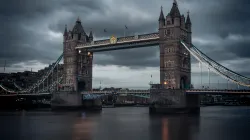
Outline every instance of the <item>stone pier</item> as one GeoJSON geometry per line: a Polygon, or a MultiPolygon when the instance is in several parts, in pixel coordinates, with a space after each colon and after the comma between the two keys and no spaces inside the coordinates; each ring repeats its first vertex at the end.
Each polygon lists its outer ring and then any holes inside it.
{"type": "Polygon", "coordinates": [[[151,89],[150,94],[150,105],[149,109],[150,113],[167,113],[171,114],[180,113],[199,113],[200,109],[200,102],[199,95],[192,94],[186,94],[186,90],[176,89],[156,88],[153,89],[151,89]]]}
{"type": "Polygon", "coordinates": [[[79,92],[59,91],[61,92],[57,92],[53,93],[53,96],[51,100],[51,108],[54,109],[65,109],[74,110],[78,109],[87,110],[102,110],[102,104],[101,99],[83,100],[83,98],[82,94],[78,93],[79,92]]]}

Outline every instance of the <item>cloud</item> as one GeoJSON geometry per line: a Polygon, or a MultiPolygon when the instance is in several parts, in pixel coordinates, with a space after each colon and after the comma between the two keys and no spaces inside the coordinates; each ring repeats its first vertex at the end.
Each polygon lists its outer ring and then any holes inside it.
{"type": "MultiPolygon", "coordinates": [[[[69,29],[72,29],[78,16],[79,16],[86,32],[89,33],[91,27],[94,33],[94,39],[99,39],[108,38],[112,35],[120,36],[124,36],[124,26],[127,25],[128,29],[125,35],[130,35],[155,32],[158,32],[158,20],[161,4],[163,7],[165,17],[172,7],[172,0],[161,0],[157,1],[145,0],[139,0],[135,1],[131,0],[62,0],[27,0],[23,1],[9,0],[0,2],[0,25],[2,28],[0,34],[0,66],[2,68],[6,59],[8,68],[13,71],[26,69],[32,67],[37,70],[42,65],[47,65],[57,59],[62,52],[62,34],[66,23],[69,29]],[[39,63],[39,67],[29,63],[30,62],[35,62],[39,63]],[[19,69],[13,70],[17,67],[22,65],[23,69],[19,69]],[[108,33],[102,32],[105,27],[108,33]]],[[[180,11],[185,15],[189,9],[192,23],[193,35],[193,44],[210,57],[215,60],[238,72],[246,73],[246,67],[249,61],[250,53],[249,55],[250,35],[248,26],[250,22],[248,16],[250,13],[248,0],[219,0],[179,0],[178,2],[180,11]]],[[[110,68],[114,65],[118,66],[119,70],[125,67],[129,68],[128,71],[138,70],[139,71],[148,67],[159,68],[159,47],[142,48],[94,53],[94,63],[99,66],[110,68]]],[[[198,62],[192,59],[193,64],[198,62]]]]}

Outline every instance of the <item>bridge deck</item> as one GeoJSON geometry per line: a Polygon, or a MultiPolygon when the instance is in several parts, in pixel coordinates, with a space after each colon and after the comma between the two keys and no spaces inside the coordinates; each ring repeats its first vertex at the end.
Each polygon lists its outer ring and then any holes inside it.
{"type": "MultiPolygon", "coordinates": [[[[186,90],[186,93],[189,94],[241,94],[239,95],[245,94],[243,95],[248,94],[250,95],[250,90],[205,90],[194,89],[190,90],[186,90]]],[[[102,94],[132,94],[141,95],[150,94],[150,90],[130,90],[126,91],[85,91],[80,93],[84,95],[87,94],[99,95],[102,94]]],[[[50,93],[27,93],[25,94],[1,94],[0,96],[31,96],[35,96],[50,95],[50,93]]]]}
{"type": "Polygon", "coordinates": [[[149,34],[143,34],[141,35],[129,36],[117,38],[115,42],[111,42],[110,39],[101,40],[90,42],[92,43],[81,44],[76,47],[76,49],[87,49],[87,50],[92,52],[105,51],[121,49],[125,49],[139,47],[145,47],[159,44],[159,33],[153,33],[149,34]]]}

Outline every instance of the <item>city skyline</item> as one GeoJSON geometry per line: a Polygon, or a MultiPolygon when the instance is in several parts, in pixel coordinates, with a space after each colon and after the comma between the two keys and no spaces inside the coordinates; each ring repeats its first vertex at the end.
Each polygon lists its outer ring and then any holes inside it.
{"type": "MultiPolygon", "coordinates": [[[[12,14],[12,20],[17,22],[11,22],[11,28],[9,33],[0,35],[8,41],[1,43],[3,51],[1,51],[0,59],[2,64],[0,72],[4,71],[3,70],[4,61],[7,60],[7,65],[6,72],[10,72],[13,70],[20,71],[33,69],[35,71],[43,68],[50,63],[55,61],[62,51],[62,43],[64,27],[66,23],[71,30],[78,16],[81,20],[87,35],[92,27],[94,34],[94,40],[108,38],[112,35],[123,36],[124,32],[124,26],[127,25],[126,35],[131,35],[145,33],[157,32],[158,24],[158,20],[160,13],[160,6],[163,6],[164,17],[170,11],[173,0],[163,0],[156,3],[152,2],[140,4],[144,1],[138,1],[135,3],[128,1],[122,4],[117,1],[105,1],[106,3],[99,1],[84,1],[80,3],[68,2],[66,0],[51,6],[47,1],[39,2],[33,5],[27,1],[18,10],[18,3],[14,11],[4,12],[2,14],[12,14]],[[108,32],[102,32],[105,28],[108,32]],[[21,8],[27,8],[27,11],[21,8]],[[33,14],[30,10],[34,10],[33,14]],[[19,14],[13,12],[18,12],[19,14]]],[[[245,46],[248,46],[250,38],[247,33],[249,29],[244,28],[249,22],[239,18],[250,13],[240,6],[244,1],[238,2],[236,1],[193,1],[177,1],[181,12],[186,14],[189,9],[190,16],[193,26],[193,44],[213,59],[232,70],[240,73],[249,77],[249,63],[250,61],[248,51],[245,46]],[[213,13],[216,7],[220,9],[213,13]],[[219,7],[223,5],[227,5],[224,7],[219,7]],[[236,2],[239,5],[235,6],[236,2]]],[[[148,84],[151,79],[150,76],[153,75],[152,82],[159,82],[159,51],[158,47],[150,47],[148,48],[143,48],[124,50],[104,52],[94,54],[93,81],[93,87],[99,87],[100,80],[104,84],[103,87],[113,86],[118,87],[144,86],[148,87],[148,84]]],[[[200,83],[200,70],[196,61],[192,58],[192,83],[196,85],[200,83]]],[[[10,21],[4,21],[2,24],[8,23],[10,21]]],[[[7,6],[4,10],[9,10],[7,6]]],[[[207,71],[202,74],[206,75],[207,71]]],[[[203,71],[207,70],[203,67],[203,71]]]]}

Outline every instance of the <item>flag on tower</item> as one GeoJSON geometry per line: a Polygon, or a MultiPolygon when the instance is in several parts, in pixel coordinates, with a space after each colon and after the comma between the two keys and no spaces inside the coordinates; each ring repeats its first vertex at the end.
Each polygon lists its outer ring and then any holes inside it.
{"type": "Polygon", "coordinates": [[[107,32],[105,28],[104,31],[105,32],[107,32]]]}
{"type": "Polygon", "coordinates": [[[125,24],[125,29],[129,29],[128,28],[125,24]]]}
{"type": "Polygon", "coordinates": [[[152,79],[152,75],[151,73],[151,77],[152,79]]]}

